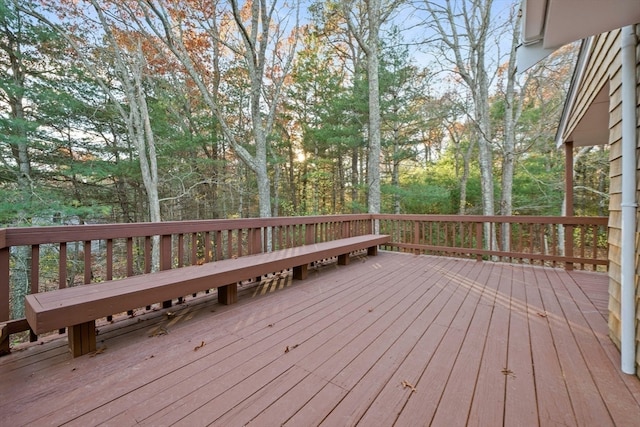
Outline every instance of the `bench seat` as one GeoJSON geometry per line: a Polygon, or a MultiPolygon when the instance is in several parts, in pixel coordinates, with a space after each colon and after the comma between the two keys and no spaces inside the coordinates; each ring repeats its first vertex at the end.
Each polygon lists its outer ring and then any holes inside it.
{"type": "Polygon", "coordinates": [[[163,301],[167,301],[208,289],[217,288],[219,301],[224,304],[233,304],[237,298],[237,282],[293,267],[293,279],[306,279],[308,264],[323,259],[338,256],[338,264],[348,264],[350,252],[367,249],[369,255],[377,255],[377,246],[389,242],[389,235],[364,235],[285,249],[264,253],[140,275],[117,280],[27,295],[25,307],[27,320],[31,329],[37,334],[68,327],[70,349],[74,357],[96,350],[95,320],[108,316],[163,301]]]}

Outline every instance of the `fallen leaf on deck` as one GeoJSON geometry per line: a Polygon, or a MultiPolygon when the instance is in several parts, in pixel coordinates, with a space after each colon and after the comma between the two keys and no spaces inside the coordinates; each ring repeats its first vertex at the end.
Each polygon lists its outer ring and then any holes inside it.
{"type": "Polygon", "coordinates": [[[296,348],[300,345],[298,344],[294,344],[296,345],[288,346],[285,348],[285,353],[287,353],[291,350],[296,348]]]}
{"type": "Polygon", "coordinates": [[[94,357],[99,354],[102,354],[106,349],[106,347],[103,347],[96,350],[96,351],[90,354],[90,357],[94,357]]]}
{"type": "Polygon", "coordinates": [[[150,337],[154,337],[162,335],[166,335],[170,333],[169,332],[166,328],[162,327],[149,334],[148,336],[150,337]]]}
{"type": "Polygon", "coordinates": [[[539,312],[536,314],[540,317],[547,317],[547,313],[545,312],[539,312]]]}
{"type": "Polygon", "coordinates": [[[204,341],[201,341],[201,344],[195,347],[194,350],[195,351],[199,350],[200,348],[204,347],[205,343],[204,341]]]}
{"type": "Polygon", "coordinates": [[[273,327],[274,325],[274,323],[269,324],[266,326],[270,327],[273,327]]]}
{"type": "Polygon", "coordinates": [[[516,377],[514,373],[510,369],[506,368],[503,368],[501,372],[506,376],[510,376],[514,378],[516,377]]]}
{"type": "Polygon", "coordinates": [[[369,312],[373,312],[374,309],[373,308],[369,308],[368,311],[369,312]]]}
{"type": "Polygon", "coordinates": [[[412,393],[417,391],[415,387],[412,384],[405,380],[404,379],[401,383],[401,384],[403,387],[404,388],[410,388],[412,393]]]}

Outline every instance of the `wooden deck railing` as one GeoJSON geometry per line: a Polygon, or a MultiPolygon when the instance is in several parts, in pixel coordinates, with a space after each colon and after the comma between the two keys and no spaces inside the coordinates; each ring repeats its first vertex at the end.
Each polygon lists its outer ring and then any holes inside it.
{"type": "Polygon", "coordinates": [[[606,271],[608,264],[607,217],[589,217],[477,216],[411,215],[376,215],[380,222],[380,233],[392,235],[388,249],[426,254],[473,257],[479,260],[486,259],[564,267],[568,269],[576,268],[606,271]]]}
{"type": "MultiPolygon", "coordinates": [[[[471,257],[516,262],[541,263],[582,268],[607,269],[607,218],[442,216],[424,215],[362,215],[290,217],[150,223],[65,226],[0,229],[0,323],[4,335],[28,331],[29,327],[22,315],[21,308],[26,294],[126,277],[149,272],[156,268],[162,270],[258,253],[271,241],[273,250],[371,233],[375,222],[379,221],[379,233],[392,235],[391,243],[385,249],[418,253],[471,257]],[[508,248],[503,247],[501,236],[505,231],[509,234],[508,248]],[[565,230],[565,242],[562,246],[559,234],[560,226],[565,230]],[[156,266],[154,266],[154,246],[156,246],[156,266]],[[485,238],[495,234],[496,240],[485,238]]],[[[9,351],[9,340],[3,339],[0,354],[9,351]]]]}

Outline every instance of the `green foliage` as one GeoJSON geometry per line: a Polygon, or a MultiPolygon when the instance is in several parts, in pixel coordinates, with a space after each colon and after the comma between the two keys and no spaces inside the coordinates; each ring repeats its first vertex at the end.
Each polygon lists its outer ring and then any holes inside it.
{"type": "MultiPolygon", "coordinates": [[[[0,35],[2,39],[0,83],[0,226],[38,223],[112,221],[139,221],[149,219],[137,151],[114,105],[59,36],[44,25],[16,11],[14,1],[0,0],[0,35]],[[19,31],[23,46],[20,58],[10,48],[9,37],[19,31]],[[19,79],[9,71],[12,59],[23,61],[24,79],[19,79]],[[21,116],[12,113],[10,101],[21,98],[25,114],[21,116]],[[26,147],[28,173],[20,170],[19,147],[26,147]]],[[[361,49],[348,32],[335,3],[316,1],[311,10],[315,23],[304,27],[292,72],[282,89],[286,100],[275,117],[268,154],[272,193],[280,215],[295,215],[366,212],[368,83],[361,49]]],[[[470,98],[454,82],[442,80],[441,75],[418,65],[396,29],[392,28],[382,37],[380,75],[382,122],[382,187],[384,212],[450,214],[459,213],[464,156],[470,153],[465,212],[471,214],[481,214],[481,193],[476,151],[467,151],[478,138],[470,121],[470,98]]],[[[242,145],[252,154],[256,148],[247,119],[246,66],[221,57],[219,102],[229,118],[233,135],[226,135],[190,79],[181,68],[154,62],[168,52],[161,52],[152,40],[146,40],[147,66],[143,83],[157,149],[162,218],[175,220],[257,215],[257,179],[229,148],[229,137],[244,141],[242,145]]],[[[563,157],[553,144],[557,114],[564,100],[562,86],[569,75],[543,70],[521,89],[525,101],[518,121],[514,189],[514,214],[559,215],[563,196],[563,157]]],[[[606,215],[608,186],[606,150],[598,149],[584,155],[576,165],[576,215],[606,215]]],[[[491,95],[490,119],[492,128],[496,195],[499,199],[500,155],[506,105],[497,88],[491,95]]],[[[110,82],[115,74],[113,56],[100,40],[85,39],[82,46],[110,82]]],[[[128,110],[121,86],[110,87],[128,110]]],[[[40,3],[25,1],[25,5],[41,10],[40,3]]],[[[203,44],[197,57],[206,57],[203,44]]]]}

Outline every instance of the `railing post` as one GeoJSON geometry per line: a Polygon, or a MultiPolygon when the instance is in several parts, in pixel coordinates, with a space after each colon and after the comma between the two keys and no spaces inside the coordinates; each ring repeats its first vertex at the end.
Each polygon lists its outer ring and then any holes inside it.
{"type": "MultiPolygon", "coordinates": [[[[571,258],[573,255],[574,240],[573,235],[573,225],[565,225],[565,257],[571,258]]],[[[566,261],[565,264],[565,269],[569,271],[573,271],[573,262],[566,261]]]]}
{"type": "MultiPolygon", "coordinates": [[[[10,299],[9,266],[10,248],[4,246],[3,242],[1,242],[0,249],[0,323],[10,320],[10,307],[9,303],[10,299]]],[[[0,355],[8,354],[10,351],[10,344],[9,335],[2,334],[3,337],[0,341],[0,355]]]]}
{"type": "MultiPolygon", "coordinates": [[[[172,268],[172,235],[160,235],[159,268],[161,270],[167,270],[172,268]]],[[[169,300],[162,303],[163,308],[169,308],[172,306],[172,302],[173,301],[169,300]]]]}
{"type": "MultiPolygon", "coordinates": [[[[40,269],[39,265],[40,261],[40,245],[31,245],[31,270],[30,283],[29,294],[39,293],[39,283],[40,269]]],[[[30,342],[34,342],[38,340],[37,335],[32,331],[30,331],[30,342]]]]}

